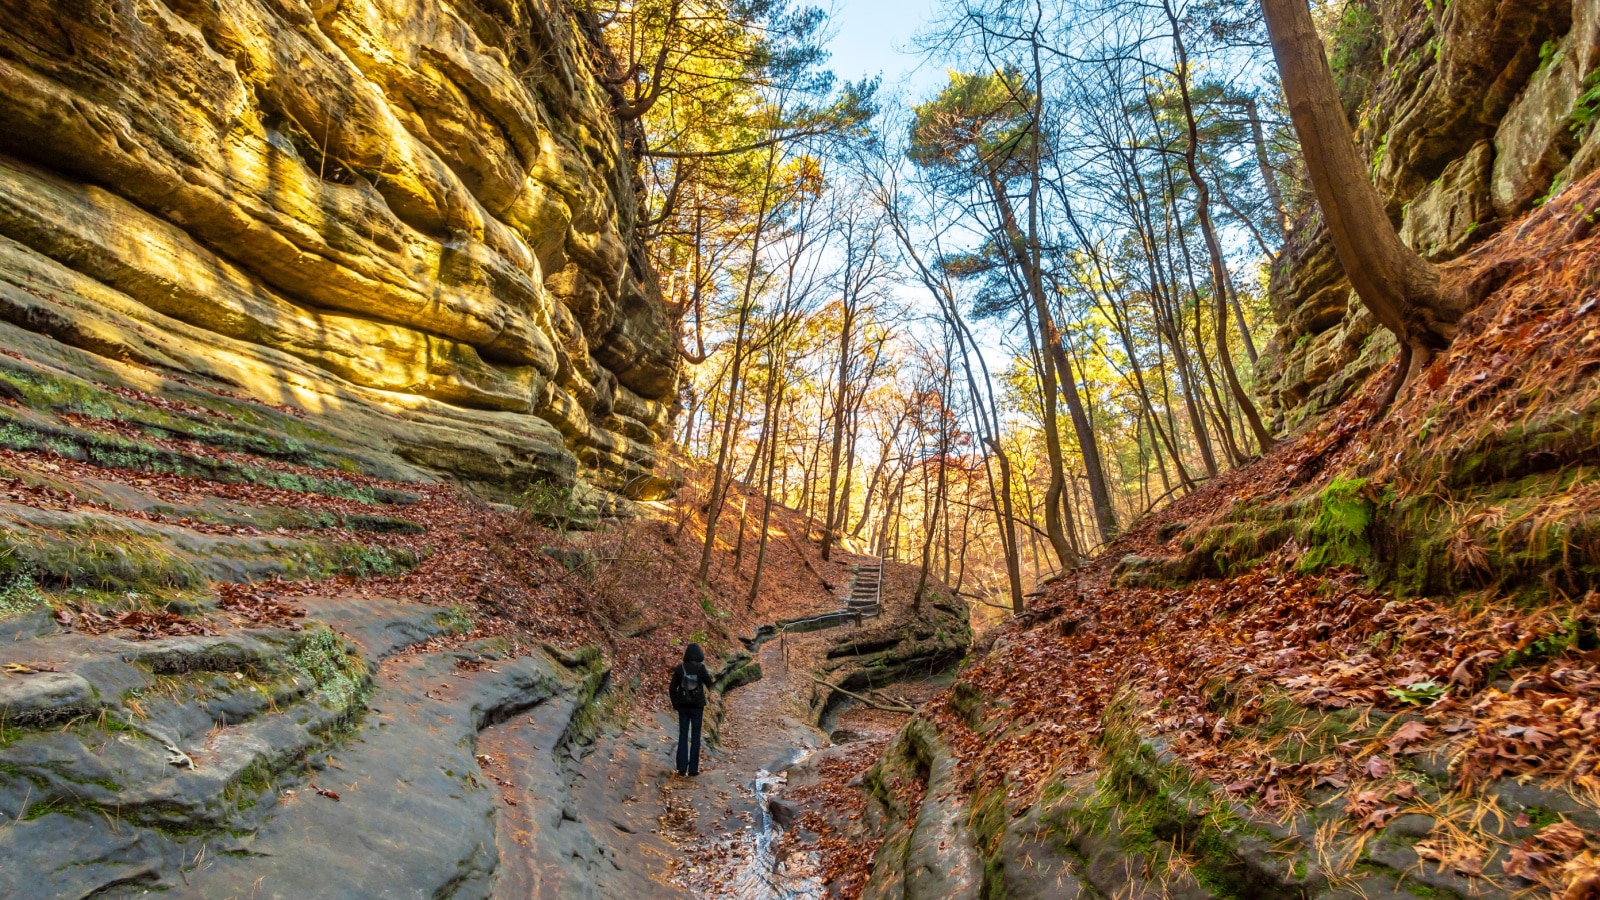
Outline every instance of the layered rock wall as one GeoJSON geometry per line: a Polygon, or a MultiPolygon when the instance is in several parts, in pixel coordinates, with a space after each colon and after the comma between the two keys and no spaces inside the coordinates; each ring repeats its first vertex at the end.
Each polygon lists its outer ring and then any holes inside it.
{"type": "Polygon", "coordinates": [[[583,480],[636,497],[659,489],[654,448],[665,436],[677,377],[676,354],[654,275],[635,236],[633,168],[581,19],[556,0],[0,0],[0,300],[1,342],[25,352],[50,353],[24,330],[106,358],[123,374],[202,382],[323,415],[396,469],[475,482],[507,495],[533,479],[583,480]]]}
{"type": "MultiPolygon", "coordinates": [[[[1426,258],[1441,262],[1461,255],[1512,219],[1539,205],[1600,166],[1600,133],[1593,124],[1600,107],[1600,0],[1457,0],[1444,4],[1420,0],[1349,0],[1338,13],[1329,48],[1358,137],[1372,164],[1374,180],[1403,239],[1426,258]]],[[[1355,300],[1321,222],[1312,215],[1301,221],[1274,266],[1271,292],[1281,325],[1261,373],[1260,388],[1283,423],[1291,425],[1340,401],[1350,388],[1386,360],[1394,344],[1355,300]]]]}

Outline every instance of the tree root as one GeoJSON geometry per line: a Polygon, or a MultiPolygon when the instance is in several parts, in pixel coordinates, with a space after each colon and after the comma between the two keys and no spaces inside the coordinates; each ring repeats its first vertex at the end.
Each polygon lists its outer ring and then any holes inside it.
{"type": "Polygon", "coordinates": [[[1403,387],[1409,379],[1414,352],[1412,345],[1402,340],[1397,360],[1399,364],[1394,375],[1381,395],[1369,421],[1369,425],[1375,425],[1384,418],[1403,387]]]}

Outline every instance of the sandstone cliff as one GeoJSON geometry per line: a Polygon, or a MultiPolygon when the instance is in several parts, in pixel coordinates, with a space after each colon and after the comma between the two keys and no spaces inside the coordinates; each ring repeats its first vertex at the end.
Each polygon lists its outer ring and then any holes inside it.
{"type": "Polygon", "coordinates": [[[635,234],[634,165],[596,69],[595,51],[582,21],[559,0],[125,0],[2,0],[0,9],[0,341],[14,352],[72,372],[158,391],[176,383],[293,407],[339,435],[369,471],[402,478],[449,477],[507,497],[534,480],[582,481],[636,498],[660,490],[653,449],[665,435],[677,377],[676,355],[655,278],[635,234]]]}
{"type": "MultiPolygon", "coordinates": [[[[1329,54],[1377,185],[1404,240],[1435,262],[1454,258],[1496,233],[1505,223],[1541,205],[1600,166],[1600,136],[1593,124],[1600,106],[1600,3],[1595,0],[1459,0],[1444,4],[1420,0],[1348,0],[1331,32],[1329,54]]],[[[1258,387],[1283,422],[1292,426],[1340,401],[1394,351],[1393,341],[1358,304],[1319,220],[1310,215],[1300,222],[1274,267],[1271,292],[1281,327],[1265,360],[1258,387]]]]}

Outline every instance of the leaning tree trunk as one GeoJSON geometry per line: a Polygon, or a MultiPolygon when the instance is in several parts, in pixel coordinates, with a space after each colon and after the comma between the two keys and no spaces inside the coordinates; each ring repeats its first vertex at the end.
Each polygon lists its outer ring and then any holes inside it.
{"type": "Polygon", "coordinates": [[[1447,346],[1464,311],[1459,299],[1444,292],[1438,269],[1422,259],[1401,241],[1370,178],[1366,162],[1360,155],[1306,0],[1262,0],[1261,6],[1307,171],[1340,262],[1359,298],[1379,322],[1394,333],[1401,347],[1400,370],[1380,405],[1380,413],[1391,401],[1410,373],[1425,366],[1436,351],[1447,346]]]}

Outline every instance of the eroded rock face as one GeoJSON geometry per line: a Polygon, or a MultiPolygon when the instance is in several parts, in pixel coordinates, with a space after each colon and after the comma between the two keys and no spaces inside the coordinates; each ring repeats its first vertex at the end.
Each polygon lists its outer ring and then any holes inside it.
{"type": "Polygon", "coordinates": [[[196,376],[334,417],[376,422],[374,444],[412,464],[505,491],[534,478],[573,478],[638,497],[658,488],[652,447],[664,437],[677,378],[676,355],[654,275],[635,237],[632,167],[580,21],[560,0],[125,0],[0,0],[0,287],[0,320],[122,363],[196,376]]]}
{"type": "MultiPolygon", "coordinates": [[[[1372,161],[1375,182],[1403,239],[1426,258],[1442,262],[1462,255],[1509,220],[1532,209],[1600,165],[1600,138],[1592,123],[1600,101],[1593,91],[1600,82],[1600,0],[1460,0],[1446,5],[1417,0],[1359,0],[1369,15],[1381,51],[1356,64],[1373,71],[1346,80],[1366,91],[1363,97],[1346,97],[1361,144],[1372,161]]],[[[1381,334],[1354,298],[1319,219],[1304,218],[1275,265],[1270,289],[1281,324],[1257,381],[1280,426],[1291,425],[1342,400],[1360,378],[1330,376],[1362,359],[1361,376],[1384,361],[1369,339],[1381,334]]]]}

